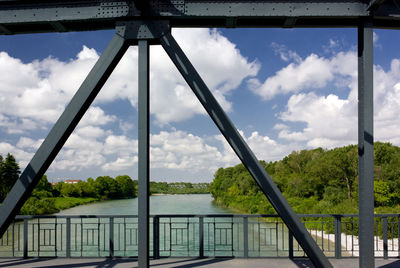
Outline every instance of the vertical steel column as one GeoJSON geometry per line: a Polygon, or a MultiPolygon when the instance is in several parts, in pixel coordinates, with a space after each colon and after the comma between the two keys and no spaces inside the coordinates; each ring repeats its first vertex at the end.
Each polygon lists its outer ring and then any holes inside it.
{"type": "Polygon", "coordinates": [[[244,258],[248,258],[249,249],[248,244],[248,218],[249,217],[245,216],[243,218],[243,231],[244,253],[244,258]]]}
{"type": "Polygon", "coordinates": [[[288,239],[289,239],[288,244],[289,250],[289,254],[288,254],[290,259],[293,259],[294,257],[294,246],[293,235],[289,230],[288,239]]]}
{"type": "Polygon", "coordinates": [[[138,78],[139,88],[138,117],[139,115],[138,136],[138,181],[138,222],[139,242],[138,263],[140,268],[149,267],[149,44],[147,40],[138,40],[139,56],[139,73],[138,78]]]}
{"type": "MultiPolygon", "coordinates": [[[[114,256],[114,217],[112,216],[110,216],[109,221],[109,257],[113,258],[114,256]]],[[[105,241],[104,242],[105,244],[105,241]]]]}
{"type": "Polygon", "coordinates": [[[117,34],[113,38],[84,81],[60,117],[15,184],[8,194],[0,208],[0,238],[2,236],[31,193],[38,182],[50,165],[97,95],[100,90],[124,54],[129,45],[124,38],[117,34]]]}
{"type": "Polygon", "coordinates": [[[203,216],[199,216],[199,258],[204,258],[204,218],[203,216]]]}
{"type": "Polygon", "coordinates": [[[342,249],[341,242],[341,219],[342,215],[334,215],[334,225],[335,243],[335,258],[339,259],[339,258],[343,257],[341,255],[341,247],[342,249]]]}
{"type": "MultiPolygon", "coordinates": [[[[28,256],[28,219],[25,218],[24,220],[23,231],[23,258],[27,258],[28,256]]],[[[32,235],[33,237],[33,234],[32,235]]]]}
{"type": "Polygon", "coordinates": [[[358,29],[358,152],[359,162],[358,166],[359,180],[359,249],[360,253],[359,262],[359,267],[374,267],[374,216],[373,169],[374,159],[373,152],[373,82],[373,32],[372,23],[364,20],[358,29]]]}
{"type": "Polygon", "coordinates": [[[384,255],[383,253],[384,259],[388,259],[388,218],[385,216],[383,216],[382,219],[382,235],[383,245],[383,249],[384,255]]]}
{"type": "Polygon", "coordinates": [[[242,162],[248,170],[259,186],[295,237],[312,262],[317,267],[333,267],[326,257],[308,232],[304,225],[297,216],[287,202],[279,190],[250,149],[212,94],[171,34],[167,32],[160,40],[161,44],[173,62],[203,106],[242,162]]]}
{"type": "Polygon", "coordinates": [[[160,257],[159,247],[160,245],[160,241],[159,232],[160,234],[159,216],[157,215],[156,214],[153,218],[153,258],[155,259],[159,259],[160,257]]]}
{"type": "MultiPolygon", "coordinates": [[[[66,257],[69,258],[71,257],[71,219],[72,218],[68,217],[66,219],[66,257]]],[[[81,243],[83,244],[82,240],[81,243]]],[[[75,242],[76,244],[76,241],[75,242]]]]}

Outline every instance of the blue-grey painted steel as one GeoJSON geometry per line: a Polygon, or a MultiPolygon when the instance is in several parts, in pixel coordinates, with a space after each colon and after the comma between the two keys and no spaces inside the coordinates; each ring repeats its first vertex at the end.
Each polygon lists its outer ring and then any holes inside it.
{"type": "Polygon", "coordinates": [[[335,242],[335,258],[341,258],[341,246],[342,248],[341,241],[341,215],[334,215],[335,219],[334,224],[335,242]]]}
{"type": "Polygon", "coordinates": [[[289,258],[292,259],[294,258],[293,245],[294,240],[293,238],[293,234],[289,231],[288,239],[290,240],[288,241],[289,247],[289,258]]]}
{"type": "Polygon", "coordinates": [[[66,256],[67,258],[71,257],[71,218],[66,218],[66,256]]]}
{"type": "Polygon", "coordinates": [[[114,257],[114,218],[112,217],[110,217],[109,222],[109,238],[110,236],[109,243],[109,257],[114,257]]]}
{"type": "Polygon", "coordinates": [[[50,132],[7,196],[0,208],[0,237],[4,234],[10,224],[19,211],[22,206],[29,196],[38,182],[50,165],[88,108],[127,49],[128,45],[124,38],[116,34],[110,42],[108,46],[88,75],[50,132]]]}
{"type": "Polygon", "coordinates": [[[249,240],[248,233],[248,217],[244,217],[243,220],[243,242],[244,246],[243,248],[244,254],[244,258],[248,258],[249,249],[248,240],[249,240]]]}
{"type": "MultiPolygon", "coordinates": [[[[26,258],[28,257],[28,219],[24,219],[23,236],[23,257],[26,258]]],[[[13,236],[14,238],[14,235],[13,236]]]]}
{"type": "Polygon", "coordinates": [[[255,156],[226,114],[216,100],[213,95],[199,75],[171,34],[166,34],[160,40],[162,46],[186,81],[205,109],[233,149],[239,158],[255,180],[259,186],[295,237],[313,263],[318,267],[333,267],[306,229],[287,202],[279,190],[255,156]]]}
{"type": "Polygon", "coordinates": [[[310,27],[356,27],[360,18],[371,16],[376,27],[400,28],[400,11],[393,1],[383,1],[379,0],[371,2],[363,0],[347,0],[329,1],[321,0],[299,1],[276,1],[268,0],[262,1],[234,0],[230,1],[224,0],[203,1],[193,0],[176,1],[166,0],[146,0],[140,9],[135,6],[135,1],[98,0],[70,1],[36,1],[32,4],[27,1],[0,1],[0,34],[10,34],[48,32],[83,31],[92,30],[113,29],[117,21],[140,20],[144,18],[156,20],[163,19],[171,21],[171,26],[176,27],[310,27]]]}
{"type": "Polygon", "coordinates": [[[384,259],[388,259],[388,221],[387,217],[383,217],[382,222],[382,235],[383,245],[383,249],[384,255],[383,253],[384,259]]]}
{"type": "Polygon", "coordinates": [[[373,171],[374,160],[373,141],[374,143],[373,132],[373,31],[371,21],[365,21],[358,27],[358,150],[359,162],[358,166],[359,182],[359,244],[360,250],[359,267],[374,267],[374,204],[373,181],[374,169],[373,171]]]}
{"type": "Polygon", "coordinates": [[[139,53],[138,68],[139,72],[138,77],[139,90],[138,113],[139,118],[138,131],[138,202],[138,228],[139,246],[138,263],[139,267],[149,267],[149,136],[150,132],[149,125],[149,44],[147,40],[139,40],[138,43],[139,53]]]}
{"type": "Polygon", "coordinates": [[[204,256],[204,217],[199,217],[199,258],[203,258],[204,256]]]}
{"type": "Polygon", "coordinates": [[[159,218],[158,216],[154,216],[153,219],[153,258],[155,259],[159,259],[160,255],[159,253],[160,241],[160,229],[159,218]]]}

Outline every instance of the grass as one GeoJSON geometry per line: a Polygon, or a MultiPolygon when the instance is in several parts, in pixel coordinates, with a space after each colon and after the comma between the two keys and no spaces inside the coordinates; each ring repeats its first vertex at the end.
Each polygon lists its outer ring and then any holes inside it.
{"type": "Polygon", "coordinates": [[[99,199],[91,197],[55,197],[55,206],[58,210],[62,210],[77,206],[95,202],[98,201],[99,201],[99,199]]]}

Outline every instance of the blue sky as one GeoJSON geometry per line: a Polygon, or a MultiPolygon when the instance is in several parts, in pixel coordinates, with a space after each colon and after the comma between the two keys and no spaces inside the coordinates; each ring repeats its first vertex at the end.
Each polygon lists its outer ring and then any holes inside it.
{"type": "MultiPolygon", "coordinates": [[[[269,161],[279,160],[292,151],[317,147],[330,148],[357,143],[357,60],[356,55],[357,29],[174,29],[173,34],[252,149],[259,158],[269,161]]],[[[95,32],[0,36],[0,154],[13,153],[24,168],[113,35],[113,30],[95,32]]],[[[151,48],[151,179],[158,181],[211,181],[217,168],[238,164],[238,160],[165,54],[158,45],[151,48]]],[[[65,179],[85,179],[91,176],[127,174],[137,179],[137,48],[131,47],[93,104],[47,172],[50,181],[65,179]]],[[[387,30],[374,30],[375,139],[400,145],[400,56],[398,50],[400,32],[387,30]]]]}

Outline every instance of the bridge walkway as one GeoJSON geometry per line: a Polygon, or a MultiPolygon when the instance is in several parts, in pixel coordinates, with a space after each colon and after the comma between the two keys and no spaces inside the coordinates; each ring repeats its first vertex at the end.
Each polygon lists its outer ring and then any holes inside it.
{"type": "MultiPolygon", "coordinates": [[[[249,267],[256,268],[260,267],[295,268],[310,268],[314,267],[309,260],[300,259],[296,260],[292,260],[285,258],[276,259],[270,258],[245,259],[237,258],[207,258],[203,259],[181,258],[164,258],[166,259],[151,260],[150,267],[161,268],[171,267],[180,268],[208,267],[213,268],[236,268],[249,267]]],[[[110,259],[104,258],[54,258],[50,259],[38,258],[32,258],[30,259],[0,259],[0,268],[5,267],[20,268],[43,267],[41,268],[51,267],[68,268],[72,267],[93,268],[99,268],[103,267],[112,268],[128,268],[138,267],[137,259],[121,258],[110,259]]],[[[335,268],[359,268],[358,258],[346,258],[344,259],[329,259],[335,268]]],[[[375,267],[386,268],[396,268],[400,267],[400,259],[396,258],[394,259],[375,259],[375,267]]]]}

